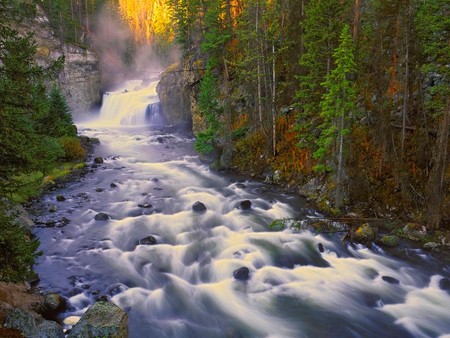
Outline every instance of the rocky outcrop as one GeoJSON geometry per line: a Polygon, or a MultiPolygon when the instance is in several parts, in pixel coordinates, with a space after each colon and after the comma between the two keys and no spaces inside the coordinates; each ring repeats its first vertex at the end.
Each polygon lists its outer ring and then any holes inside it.
{"type": "Polygon", "coordinates": [[[50,26],[50,22],[41,8],[37,7],[37,14],[34,20],[22,24],[17,28],[20,33],[24,34],[33,33],[37,48],[36,60],[39,65],[46,67],[63,55],[65,60],[63,70],[59,73],[58,83],[62,89],[74,117],[80,117],[87,114],[92,107],[100,102],[100,89],[101,81],[99,57],[91,50],[78,46],[62,43],[54,34],[50,26]]]}
{"type": "Polygon", "coordinates": [[[162,75],[156,89],[165,116],[170,124],[192,126],[194,134],[201,129],[201,120],[198,116],[197,97],[201,75],[202,61],[189,59],[173,65],[168,68],[162,75]]]}
{"type": "Polygon", "coordinates": [[[99,337],[120,338],[124,338],[128,337],[128,316],[124,311],[114,304],[109,302],[99,301],[89,308],[77,324],[73,327],[68,336],[68,338],[90,338],[99,337]]]}

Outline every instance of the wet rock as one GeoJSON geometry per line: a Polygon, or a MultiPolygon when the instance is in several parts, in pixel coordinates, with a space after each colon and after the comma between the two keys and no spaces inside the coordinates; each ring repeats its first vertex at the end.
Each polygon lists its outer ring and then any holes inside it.
{"type": "Polygon", "coordinates": [[[252,204],[250,200],[244,200],[239,203],[239,208],[243,210],[247,210],[251,209],[252,204]]]}
{"type": "Polygon", "coordinates": [[[196,212],[205,212],[207,209],[205,205],[201,202],[198,201],[194,203],[192,207],[192,210],[196,212]]]}
{"type": "Polygon", "coordinates": [[[433,250],[440,246],[440,244],[435,242],[428,242],[423,245],[423,247],[424,249],[429,250],[433,250]]]}
{"type": "Polygon", "coordinates": [[[104,213],[97,213],[99,214],[95,215],[94,219],[97,221],[106,221],[110,219],[110,216],[108,214],[104,213]]]}
{"type": "Polygon", "coordinates": [[[59,202],[62,202],[66,200],[66,199],[62,194],[61,196],[60,194],[56,196],[56,200],[59,202]]]}
{"type": "Polygon", "coordinates": [[[110,302],[110,297],[107,295],[102,295],[96,298],[96,302],[110,302]]]}
{"type": "Polygon", "coordinates": [[[117,184],[115,183],[111,183],[110,186],[112,188],[116,188],[117,186],[117,184]]]}
{"type": "Polygon", "coordinates": [[[318,247],[319,252],[323,253],[325,251],[324,247],[322,243],[320,243],[319,242],[318,247]]]}
{"type": "Polygon", "coordinates": [[[47,294],[44,299],[44,301],[42,305],[42,313],[45,319],[52,319],[56,318],[57,315],[65,310],[67,306],[67,301],[61,295],[54,293],[50,293],[52,294],[47,294]]]}
{"type": "Polygon", "coordinates": [[[147,202],[142,203],[138,204],[138,207],[143,208],[151,208],[152,206],[153,205],[147,202]]]}
{"type": "Polygon", "coordinates": [[[96,188],[95,191],[98,192],[102,192],[105,190],[102,188],[96,188]]]}
{"type": "Polygon", "coordinates": [[[246,280],[250,279],[250,272],[248,268],[246,267],[241,267],[233,272],[233,277],[238,280],[246,281],[246,280]]]}
{"type": "Polygon", "coordinates": [[[381,276],[382,280],[390,284],[398,284],[400,283],[399,280],[393,277],[389,276],[381,276]]]}
{"type": "Polygon", "coordinates": [[[449,291],[450,289],[450,279],[448,278],[443,278],[439,281],[439,285],[440,289],[449,291]]]}
{"type": "Polygon", "coordinates": [[[139,240],[137,244],[142,245],[153,245],[157,244],[157,241],[155,237],[151,235],[149,236],[139,240]]]}
{"type": "Polygon", "coordinates": [[[373,241],[375,240],[376,234],[375,230],[367,223],[366,223],[357,228],[353,235],[353,241],[364,244],[369,244],[373,241]]]}
{"type": "Polygon", "coordinates": [[[159,179],[157,178],[152,178],[151,181],[154,182],[159,182],[159,179]]]}
{"type": "Polygon", "coordinates": [[[273,175],[272,180],[274,184],[280,184],[282,179],[282,176],[281,171],[277,170],[276,169],[273,175]]]}
{"type": "Polygon", "coordinates": [[[54,227],[56,226],[56,222],[53,220],[48,220],[45,222],[45,226],[50,227],[54,227]]]}
{"type": "Polygon", "coordinates": [[[31,338],[42,338],[46,337],[59,338],[64,338],[64,334],[62,328],[55,322],[36,319],[30,312],[16,308],[13,309],[6,314],[3,327],[18,330],[24,337],[31,338]]]}
{"type": "Polygon", "coordinates": [[[386,235],[381,238],[380,243],[381,244],[388,247],[396,247],[399,243],[399,237],[394,235],[386,235]]]}
{"type": "Polygon", "coordinates": [[[165,190],[163,188],[159,187],[154,187],[153,190],[160,191],[165,190]]]}
{"type": "Polygon", "coordinates": [[[51,205],[48,210],[49,212],[53,213],[57,211],[58,210],[56,205],[51,205]]]}
{"type": "Polygon", "coordinates": [[[236,183],[236,187],[241,189],[245,189],[246,187],[246,185],[242,183],[236,183]]]}
{"type": "Polygon", "coordinates": [[[72,329],[67,338],[88,338],[99,337],[120,338],[129,337],[128,328],[128,316],[124,311],[114,304],[109,302],[99,301],[90,307],[77,324],[72,329]]]}
{"type": "Polygon", "coordinates": [[[96,164],[100,164],[104,163],[104,161],[102,157],[98,157],[94,158],[94,163],[96,164]]]}

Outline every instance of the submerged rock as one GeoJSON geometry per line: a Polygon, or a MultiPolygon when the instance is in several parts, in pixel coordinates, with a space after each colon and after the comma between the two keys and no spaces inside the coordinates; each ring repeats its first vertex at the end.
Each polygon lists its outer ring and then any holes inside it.
{"type": "Polygon", "coordinates": [[[398,284],[400,283],[399,280],[393,277],[389,276],[381,276],[382,280],[390,284],[398,284]]]}
{"type": "Polygon", "coordinates": [[[110,219],[110,216],[108,214],[104,213],[100,212],[102,213],[99,213],[93,218],[97,221],[106,221],[110,219]]]}
{"type": "Polygon", "coordinates": [[[320,243],[319,242],[318,247],[319,252],[323,253],[325,251],[324,247],[322,243],[320,243]]]}
{"type": "Polygon", "coordinates": [[[450,290],[450,279],[448,278],[443,278],[439,281],[439,285],[440,289],[445,290],[450,290]]]}
{"type": "Polygon", "coordinates": [[[112,188],[116,188],[117,186],[117,184],[115,183],[111,183],[110,186],[112,188]]]}
{"type": "Polygon", "coordinates": [[[233,272],[233,277],[238,280],[242,280],[245,281],[249,279],[250,279],[250,272],[248,268],[246,267],[241,267],[233,272]]]}
{"type": "Polygon", "coordinates": [[[152,206],[153,205],[147,202],[142,203],[138,204],[138,207],[143,208],[151,208],[152,206]]]}
{"type": "Polygon", "coordinates": [[[129,336],[128,329],[128,315],[116,305],[109,302],[99,301],[90,307],[77,324],[72,329],[67,337],[70,338],[92,338],[97,337],[120,338],[125,338],[129,336]]]}
{"type": "Polygon", "coordinates": [[[49,212],[53,213],[57,211],[58,210],[56,205],[51,205],[48,210],[49,212]]]}
{"type": "Polygon", "coordinates": [[[153,245],[157,244],[157,241],[155,237],[151,235],[149,236],[139,240],[138,243],[140,245],[153,245]]]}
{"type": "Polygon", "coordinates": [[[196,212],[205,212],[207,209],[205,205],[201,202],[198,201],[194,203],[192,207],[192,210],[196,212]]]}

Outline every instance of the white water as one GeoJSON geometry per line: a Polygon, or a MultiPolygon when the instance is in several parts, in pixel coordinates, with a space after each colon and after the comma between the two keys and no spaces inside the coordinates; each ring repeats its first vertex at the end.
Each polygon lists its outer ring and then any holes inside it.
{"type": "Polygon", "coordinates": [[[106,294],[117,304],[129,312],[131,337],[293,337],[446,337],[450,332],[450,294],[439,288],[439,280],[450,277],[450,267],[444,266],[419,251],[412,250],[408,253],[420,260],[419,264],[386,256],[381,250],[373,251],[361,246],[347,246],[338,235],[322,235],[288,229],[277,232],[268,231],[268,225],[272,220],[285,217],[313,218],[321,215],[303,207],[304,201],[294,195],[284,194],[260,183],[247,181],[241,186],[234,180],[211,172],[193,152],[191,139],[165,127],[117,127],[129,123],[145,123],[139,116],[137,105],[142,108],[149,95],[147,89],[132,91],[130,86],[129,93],[111,92],[101,112],[100,121],[88,126],[80,126],[88,136],[99,137],[101,142],[94,155],[106,157],[105,163],[84,179],[46,197],[46,205],[57,204],[59,212],[42,216],[52,218],[68,217],[72,222],[62,228],[41,228],[36,231],[41,241],[44,254],[37,269],[45,289],[60,292],[67,297],[74,308],[66,313],[65,317],[81,315],[99,295],[106,294]],[[244,266],[249,268],[251,276],[247,282],[233,279],[233,271],[244,266]],[[151,234],[157,239],[158,245],[137,245],[137,241],[151,234]],[[196,200],[204,202],[209,210],[201,214],[191,211],[196,200]],[[253,203],[250,211],[244,211],[235,207],[239,202],[248,199],[253,203]],[[99,211],[109,214],[111,219],[105,222],[94,221],[94,217],[99,211]],[[400,284],[390,284],[383,280],[383,276],[395,277],[400,284]],[[67,201],[56,203],[56,195],[63,193],[67,201]],[[146,202],[152,204],[152,208],[142,208],[137,205],[146,202]],[[317,247],[321,242],[326,252],[320,253],[317,247]]]}
{"type": "Polygon", "coordinates": [[[156,125],[160,125],[164,122],[159,108],[159,102],[156,91],[157,82],[153,81],[146,85],[143,80],[133,80],[125,82],[125,84],[114,91],[106,92],[103,96],[103,103],[100,112],[99,122],[102,127],[133,126],[156,125]]]}

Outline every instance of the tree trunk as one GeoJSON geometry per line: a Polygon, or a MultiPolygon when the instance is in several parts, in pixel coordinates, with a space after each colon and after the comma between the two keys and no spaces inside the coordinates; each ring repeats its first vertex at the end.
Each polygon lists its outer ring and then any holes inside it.
{"type": "Polygon", "coordinates": [[[275,105],[276,101],[276,69],[275,48],[275,44],[276,43],[272,42],[272,146],[273,156],[276,156],[276,109],[275,105]]]}
{"type": "Polygon", "coordinates": [[[439,228],[442,216],[442,208],[443,198],[445,197],[444,188],[444,177],[447,166],[448,139],[449,135],[450,119],[450,99],[447,99],[447,106],[445,111],[440,120],[438,133],[433,155],[432,166],[428,183],[427,199],[428,227],[432,229],[436,229],[439,228]]]}

